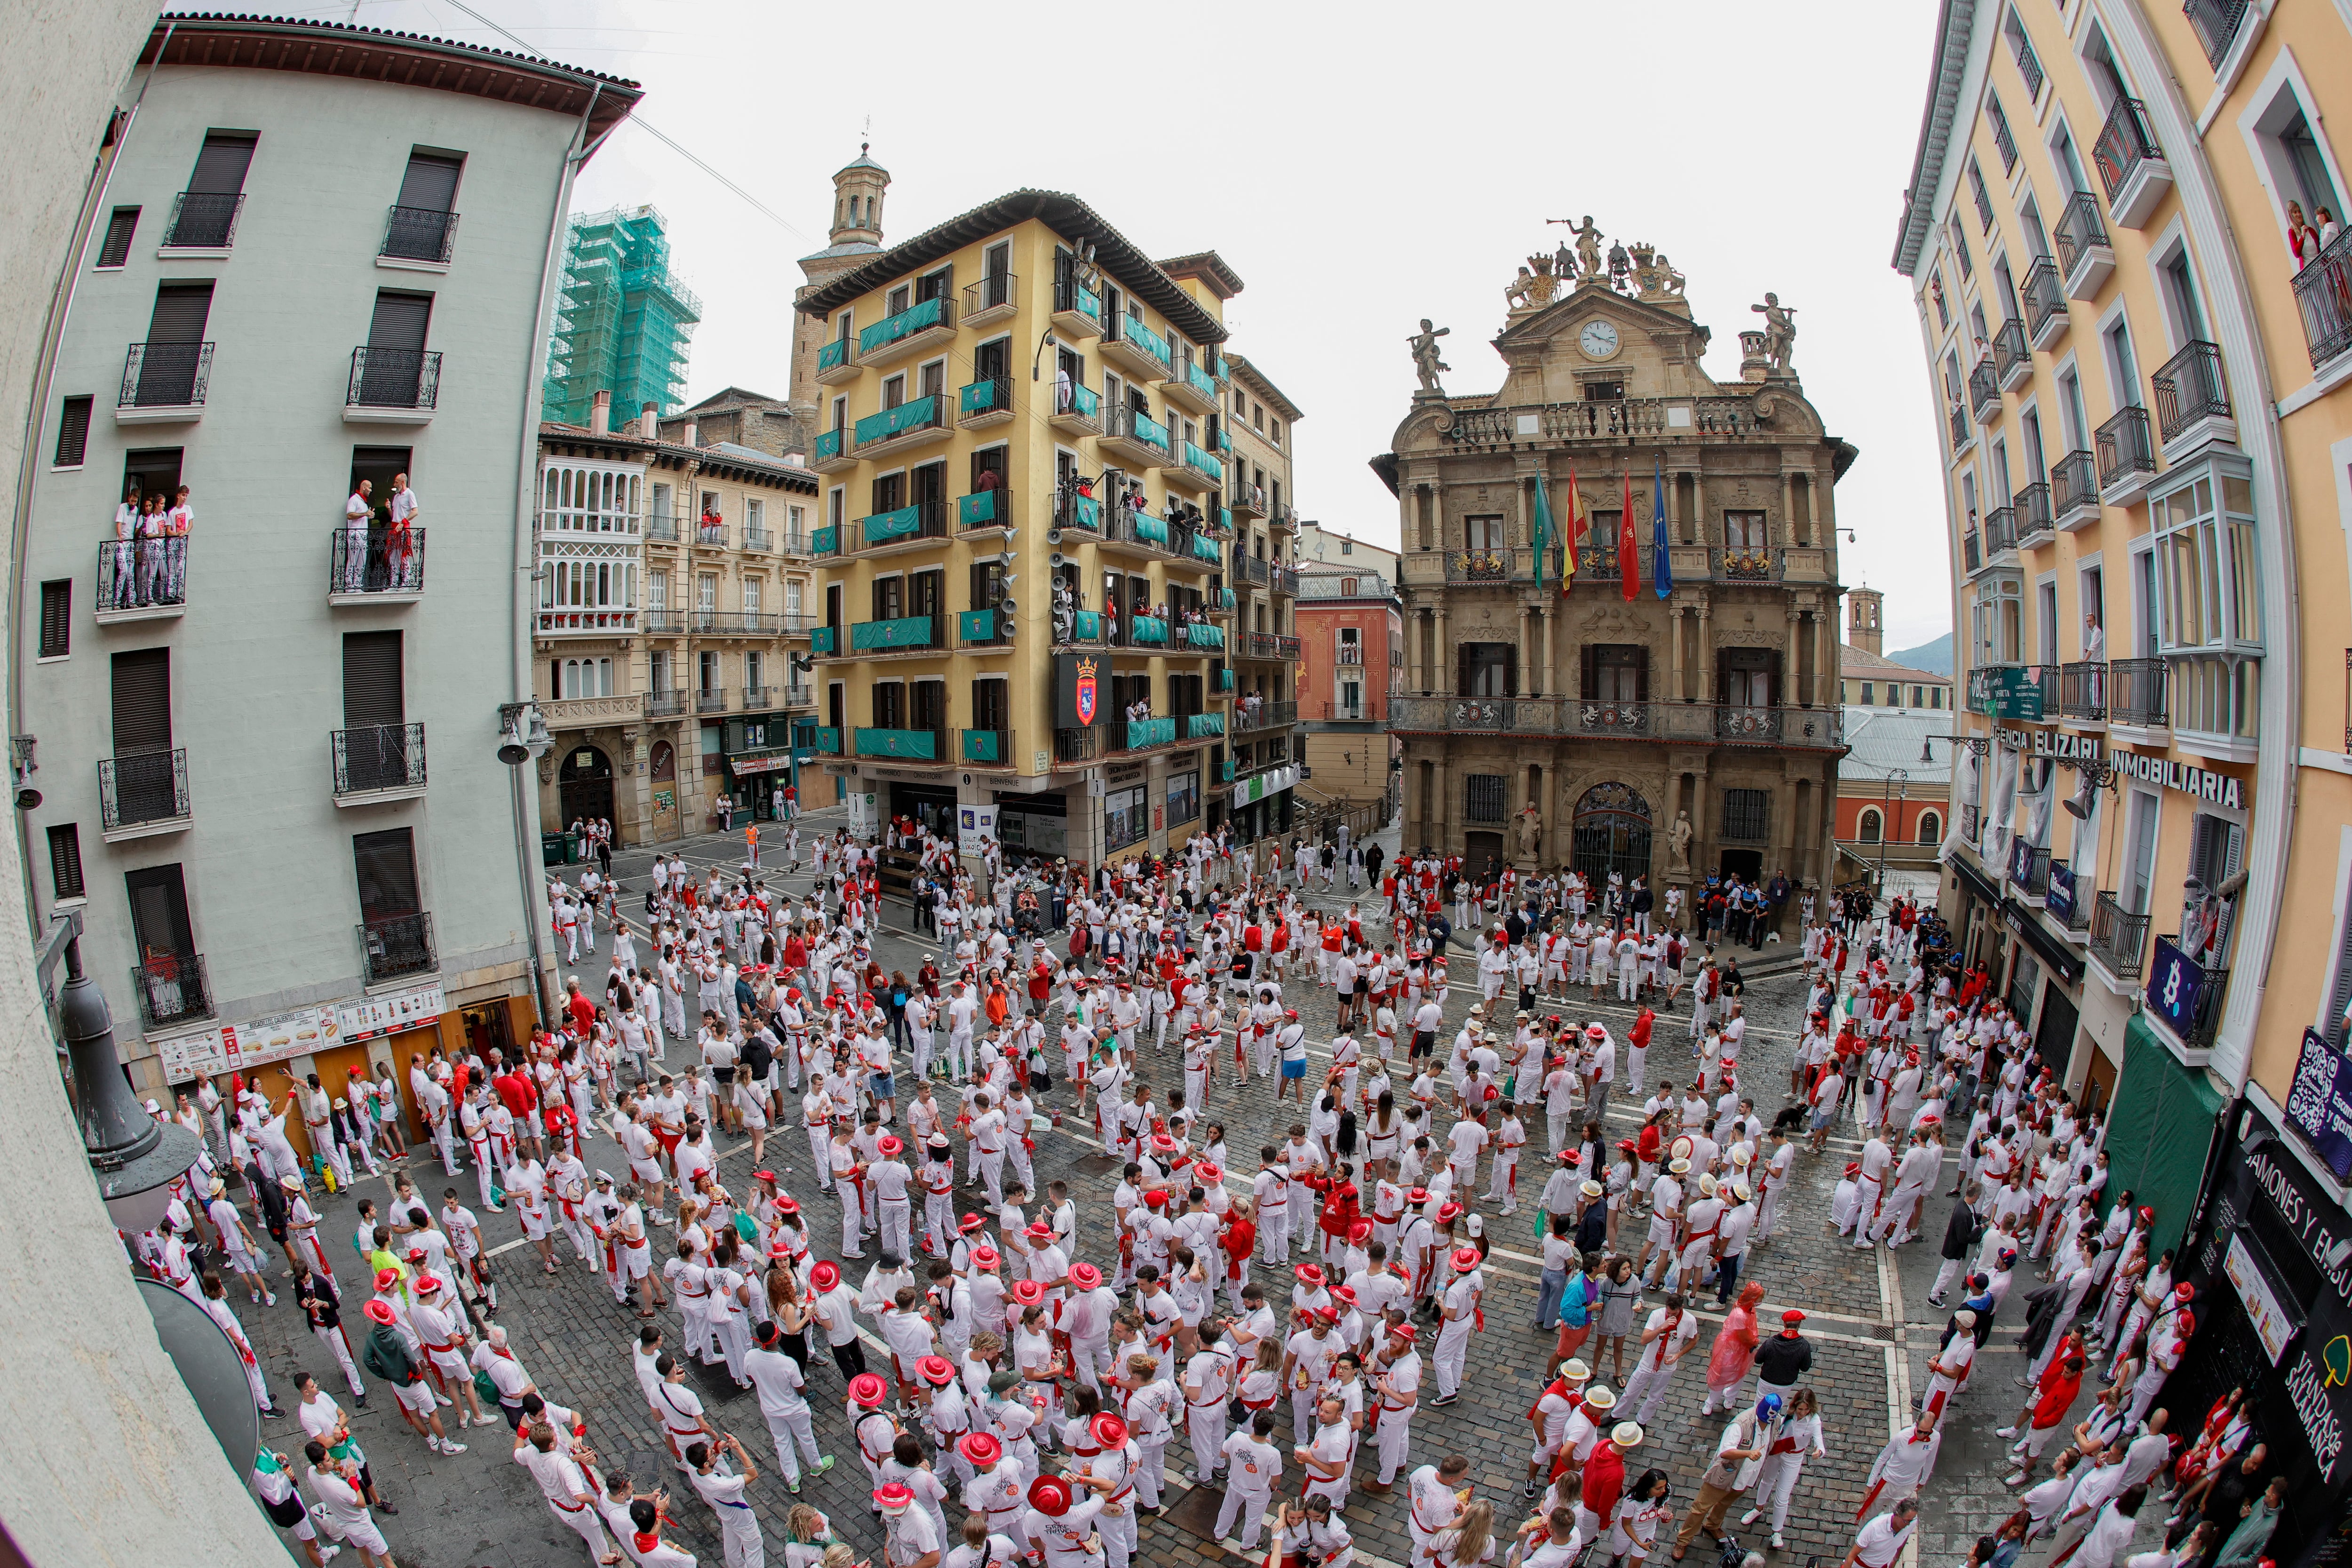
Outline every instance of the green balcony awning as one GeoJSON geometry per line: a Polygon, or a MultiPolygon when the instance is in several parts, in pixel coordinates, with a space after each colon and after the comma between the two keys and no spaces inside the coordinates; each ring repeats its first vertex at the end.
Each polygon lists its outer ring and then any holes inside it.
{"type": "Polygon", "coordinates": [[[862,757],[898,757],[929,761],[937,760],[938,738],[933,731],[894,729],[860,728],[855,731],[856,753],[862,757]]]}
{"type": "Polygon", "coordinates": [[[1128,745],[1133,749],[1172,743],[1177,734],[1175,719],[1171,717],[1131,721],[1128,724],[1128,745]]]}
{"type": "Polygon", "coordinates": [[[871,515],[862,520],[862,529],[865,543],[870,546],[918,533],[921,526],[921,507],[910,506],[887,512],[871,515]]]}
{"type": "Polygon", "coordinates": [[[927,395],[859,419],[855,426],[856,441],[860,447],[890,438],[914,429],[936,425],[939,421],[939,398],[935,395],[927,395]]]}
{"type": "Polygon", "coordinates": [[[967,730],[962,732],[962,754],[965,761],[994,763],[1003,760],[1000,754],[1000,732],[992,730],[967,730]]]}
{"type": "Polygon", "coordinates": [[[1219,459],[1194,443],[1189,441],[1184,444],[1184,459],[1189,466],[1221,483],[1223,479],[1223,465],[1219,459]]]}
{"type": "Polygon", "coordinates": [[[858,337],[859,352],[862,355],[943,322],[946,297],[940,295],[920,302],[863,330],[858,337]]]}
{"type": "Polygon", "coordinates": [[[1222,628],[1205,624],[1192,624],[1184,628],[1183,640],[1186,646],[1204,649],[1223,649],[1225,646],[1225,634],[1222,628]]]}
{"type": "Polygon", "coordinates": [[[996,634],[996,614],[993,608],[958,613],[959,637],[966,642],[984,642],[993,640],[996,634]]]}
{"type": "Polygon", "coordinates": [[[1101,319],[1101,302],[1097,293],[1076,288],[1074,291],[1076,306],[1079,313],[1098,324],[1101,319]]]}
{"type": "Polygon", "coordinates": [[[1138,644],[1163,646],[1170,640],[1167,621],[1151,616],[1136,616],[1130,622],[1130,640],[1138,644]]]}
{"type": "Polygon", "coordinates": [[[1003,491],[991,489],[973,492],[959,499],[959,524],[962,527],[973,527],[990,523],[1009,523],[1012,520],[1002,500],[1003,491]]]}
{"type": "Polygon", "coordinates": [[[1213,540],[1199,535],[1194,535],[1192,540],[1192,552],[1199,559],[1212,565],[1223,565],[1223,552],[1213,540]]]}
{"type": "Polygon", "coordinates": [[[805,732],[809,737],[808,744],[813,749],[823,753],[839,755],[842,749],[842,731],[837,727],[813,727],[805,732]]]}
{"type": "Polygon", "coordinates": [[[1219,395],[1213,379],[1197,364],[1188,363],[1185,367],[1185,380],[1197,394],[1213,402],[1219,395]]]}
{"type": "Polygon", "coordinates": [[[852,648],[858,650],[880,650],[933,647],[934,628],[931,617],[919,616],[854,624],[851,629],[852,648]]]}
{"type": "Polygon", "coordinates": [[[1135,413],[1130,416],[1134,437],[1165,453],[1169,450],[1170,435],[1166,426],[1144,414],[1135,413]]]}
{"type": "Polygon", "coordinates": [[[1120,337],[1142,350],[1165,368],[1171,363],[1171,353],[1167,340],[1137,318],[1129,315],[1120,324],[1120,337]]]}

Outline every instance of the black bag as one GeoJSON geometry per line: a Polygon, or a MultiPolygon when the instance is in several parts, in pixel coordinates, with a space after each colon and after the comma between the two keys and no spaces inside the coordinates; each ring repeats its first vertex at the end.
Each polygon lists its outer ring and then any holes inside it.
{"type": "Polygon", "coordinates": [[[1230,1398],[1226,1409],[1227,1421],[1238,1428],[1244,1428],[1253,1414],[1239,1395],[1235,1394],[1230,1398]]]}

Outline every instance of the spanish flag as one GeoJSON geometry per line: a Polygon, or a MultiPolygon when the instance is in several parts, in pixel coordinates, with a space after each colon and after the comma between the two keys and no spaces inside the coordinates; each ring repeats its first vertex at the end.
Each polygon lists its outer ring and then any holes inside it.
{"type": "Polygon", "coordinates": [[[1560,537],[1560,593],[1565,598],[1571,589],[1577,566],[1579,542],[1587,534],[1589,520],[1577,483],[1572,464],[1567,497],[1567,515],[1564,524],[1559,531],[1560,537]]]}

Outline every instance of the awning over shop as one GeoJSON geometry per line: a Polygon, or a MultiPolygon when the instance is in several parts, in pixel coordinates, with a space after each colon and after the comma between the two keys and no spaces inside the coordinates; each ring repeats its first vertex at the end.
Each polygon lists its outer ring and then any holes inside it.
{"type": "Polygon", "coordinates": [[[1295,764],[1276,769],[1238,781],[1232,786],[1231,801],[1235,807],[1266,799],[1291,789],[1297,782],[1297,771],[1295,764]]]}
{"type": "Polygon", "coordinates": [[[1963,853],[1954,853],[1948,862],[1962,885],[1979,901],[1998,909],[2003,900],[1999,888],[1973,864],[1971,858],[1963,853]]]}
{"type": "Polygon", "coordinates": [[[738,775],[787,770],[792,764],[792,752],[788,749],[731,756],[727,761],[738,775]]]}
{"type": "Polygon", "coordinates": [[[2142,1016],[2134,1015],[2126,1025],[2124,1063],[2115,1094],[2105,1147],[2111,1160],[2105,1196],[2111,1202],[2123,1190],[2132,1190],[2139,1203],[2157,1210],[2150,1247],[2156,1252],[2178,1244],[2196,1203],[2213,1123],[2224,1100],[2203,1070],[2184,1067],[2166,1047],[2142,1016]]]}

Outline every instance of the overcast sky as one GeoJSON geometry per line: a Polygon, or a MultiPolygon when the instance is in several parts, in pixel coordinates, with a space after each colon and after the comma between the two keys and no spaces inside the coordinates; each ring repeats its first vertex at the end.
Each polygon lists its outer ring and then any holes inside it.
{"type": "MultiPolygon", "coordinates": [[[[1885,589],[1889,647],[1911,647],[1950,629],[1950,596],[1936,445],[1915,311],[1889,258],[1923,104],[1936,8],[1930,0],[1678,0],[1675,5],[1206,5],[1189,8],[904,4],[877,11],[698,0],[467,0],[473,8],[557,59],[644,82],[643,115],[793,226],[788,230],[642,129],[623,129],[597,156],[578,188],[580,210],[651,202],[667,219],[676,266],[707,308],[691,349],[690,397],[732,384],[784,396],[795,259],[824,245],[834,171],[851,159],[869,115],[874,155],[892,173],[886,237],[899,241],[1009,189],[1034,185],[1077,194],[1153,257],[1216,248],[1248,285],[1227,308],[1234,343],[1303,409],[1297,502],[1303,517],[1394,544],[1397,504],[1367,468],[1405,414],[1414,380],[1403,341],[1423,314],[1450,328],[1448,390],[1483,393],[1499,384],[1503,288],[1526,253],[1558,242],[1544,219],[1590,214],[1611,238],[1651,241],[1685,274],[1696,319],[1714,329],[1707,370],[1738,380],[1738,334],[1768,289],[1798,310],[1795,366],[1831,430],[1861,450],[1836,496],[1846,582],[1885,589]]],[[[446,0],[346,0],[298,13],[510,47],[446,0]]]]}

